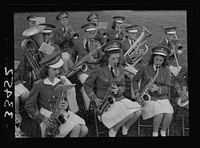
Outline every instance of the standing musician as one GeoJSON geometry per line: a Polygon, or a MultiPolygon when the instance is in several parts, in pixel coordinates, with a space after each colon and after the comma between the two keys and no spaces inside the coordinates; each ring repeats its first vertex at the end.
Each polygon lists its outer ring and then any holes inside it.
{"type": "MultiPolygon", "coordinates": [[[[57,93],[54,89],[59,85],[64,84],[71,85],[71,84],[65,76],[60,77],[62,78],[57,77],[59,71],[63,64],[63,60],[60,57],[60,51],[56,51],[51,54],[44,57],[41,62],[40,62],[43,66],[41,70],[41,77],[42,79],[35,84],[31,90],[29,96],[28,100],[26,101],[25,108],[27,111],[29,115],[30,113],[33,117],[35,119],[40,123],[41,129],[42,137],[44,137],[45,128],[50,126],[52,125],[52,121],[50,117],[52,113],[59,98],[57,93]],[[38,107],[38,109],[37,110],[34,106],[36,103],[38,107]]],[[[65,90],[65,96],[67,96],[67,100],[63,100],[60,107],[61,107],[61,111],[60,113],[64,115],[65,122],[59,126],[59,130],[58,134],[55,135],[55,137],[64,137],[70,133],[70,137],[84,137],[88,133],[88,129],[86,125],[85,126],[85,121],[77,115],[70,110],[73,109],[69,107],[70,102],[68,101],[71,99],[69,94],[70,94],[70,89],[66,89],[68,90],[65,90]]]]}
{"type": "MultiPolygon", "coordinates": [[[[188,90],[188,70],[187,65],[183,67],[178,74],[175,79],[174,86],[179,96],[180,97],[181,97],[183,102],[188,100],[189,99],[188,96],[187,92],[188,90]]],[[[189,103],[185,105],[185,108],[189,109],[189,103]]]]}
{"type": "MultiPolygon", "coordinates": [[[[74,36],[75,34],[72,29],[68,24],[68,19],[69,15],[68,12],[64,11],[65,12],[61,12],[56,16],[56,20],[58,20],[60,25],[60,27],[56,28],[54,32],[54,36],[55,42],[60,48],[62,53],[62,57],[65,64],[63,65],[68,65],[70,70],[71,69],[73,68],[73,63],[71,59],[71,56],[73,51],[72,47],[74,46],[75,37],[74,36]]],[[[67,71],[68,71],[68,69],[64,69],[67,71]]]]}
{"type": "Polygon", "coordinates": [[[167,95],[168,94],[171,81],[170,76],[170,71],[168,65],[167,67],[166,58],[170,53],[170,49],[166,47],[160,46],[152,48],[152,50],[153,54],[151,56],[147,65],[144,65],[136,74],[132,79],[133,87],[135,91],[136,95],[136,99],[139,103],[144,104],[142,115],[143,119],[145,120],[153,117],[153,135],[154,137],[158,136],[158,131],[161,124],[162,124],[161,132],[161,136],[166,136],[166,131],[171,122],[173,113],[173,108],[171,104],[167,95]],[[144,92],[149,94],[149,103],[148,101],[146,102],[142,101],[143,96],[144,92]],[[152,79],[151,78],[155,79],[153,83],[148,84],[152,79]],[[139,81],[141,81],[140,86],[140,90],[138,85],[139,81]]]}
{"type": "MultiPolygon", "coordinates": [[[[94,68],[98,62],[100,57],[104,54],[101,49],[101,45],[98,41],[94,40],[94,38],[96,34],[96,24],[94,23],[86,23],[81,27],[84,31],[84,37],[80,38],[78,38],[75,42],[73,50],[72,58],[73,58],[75,64],[74,64],[76,67],[76,64],[83,60],[85,56],[86,56],[95,50],[96,50],[92,56],[84,61],[83,63],[86,63],[86,68],[83,70],[78,72],[77,74],[78,78],[82,84],[83,84],[85,80],[94,68]]],[[[89,99],[82,86],[81,92],[82,90],[83,98],[85,99],[86,105],[86,111],[88,108],[90,99],[89,99]]],[[[83,67],[84,69],[84,66],[83,67]]]]}
{"type": "MultiPolygon", "coordinates": [[[[105,44],[107,37],[107,33],[102,28],[98,28],[96,35],[94,38],[96,40],[100,42],[102,46],[104,44],[105,44]]],[[[96,13],[92,13],[87,17],[87,21],[89,22],[96,23],[97,28],[99,26],[99,22],[98,17],[100,16],[96,13]]]]}
{"type": "MultiPolygon", "coordinates": [[[[138,71],[134,66],[128,65],[125,64],[124,53],[126,53],[126,52],[133,44],[136,40],[136,33],[139,31],[136,29],[136,25],[133,25],[126,27],[126,32],[128,37],[125,40],[121,41],[122,45],[122,65],[124,65],[124,72],[131,80],[132,83],[132,79],[135,74],[136,76],[137,71],[138,71]]],[[[135,98],[134,88],[133,90],[132,84],[131,82],[131,98],[135,99],[133,98],[135,98]]],[[[131,65],[131,62],[130,63],[131,65]]]]}
{"type": "Polygon", "coordinates": [[[111,41],[112,40],[118,40],[123,41],[121,40],[125,39],[125,37],[124,28],[122,27],[124,22],[122,22],[126,19],[122,16],[116,16],[112,18],[114,19],[114,20],[112,24],[111,28],[108,32],[108,37],[107,42],[111,41]]]}
{"type": "Polygon", "coordinates": [[[120,64],[120,60],[121,44],[119,41],[114,40],[109,42],[103,47],[105,51],[105,55],[102,57],[100,65],[96,66],[94,70],[90,74],[84,83],[84,88],[87,94],[93,102],[94,101],[98,109],[99,109],[102,103],[107,100],[109,95],[113,95],[112,102],[109,108],[102,113],[99,117],[100,121],[109,129],[109,137],[115,137],[120,127],[122,127],[122,134],[127,136],[128,130],[131,126],[138,118],[141,114],[141,106],[137,102],[133,102],[123,96],[125,89],[124,73],[123,68],[120,64]],[[95,85],[97,87],[96,94],[93,88],[95,85]]]}

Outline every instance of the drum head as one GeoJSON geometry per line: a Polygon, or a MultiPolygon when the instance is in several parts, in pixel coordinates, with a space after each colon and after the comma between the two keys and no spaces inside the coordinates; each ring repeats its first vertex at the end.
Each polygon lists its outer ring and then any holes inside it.
{"type": "Polygon", "coordinates": [[[41,25],[36,25],[38,26],[33,26],[28,29],[24,31],[22,35],[26,37],[32,36],[43,31],[45,28],[45,26],[41,25]]]}

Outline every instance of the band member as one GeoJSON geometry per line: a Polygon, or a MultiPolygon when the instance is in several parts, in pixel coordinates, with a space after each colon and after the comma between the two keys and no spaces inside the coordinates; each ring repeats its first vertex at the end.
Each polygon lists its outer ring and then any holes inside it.
{"type": "Polygon", "coordinates": [[[26,18],[29,24],[29,27],[35,26],[36,24],[36,18],[40,16],[34,15],[28,15],[30,16],[26,16],[28,17],[26,18]]]}
{"type": "Polygon", "coordinates": [[[19,112],[19,105],[21,100],[22,104],[23,102],[24,104],[27,99],[29,94],[29,90],[25,87],[20,77],[20,71],[17,69],[19,65],[20,61],[14,61],[14,69],[15,67],[14,76],[15,92],[15,127],[16,129],[14,130],[17,130],[21,137],[26,137],[26,135],[21,131],[20,126],[22,122],[22,118],[19,112]]]}
{"type": "MultiPolygon", "coordinates": [[[[87,66],[86,70],[82,71],[79,71],[77,74],[78,78],[82,84],[83,84],[85,80],[94,68],[98,62],[100,57],[104,54],[101,49],[101,45],[98,41],[94,40],[94,38],[96,34],[96,24],[94,23],[86,23],[81,27],[84,31],[84,37],[80,38],[79,38],[76,40],[74,45],[72,57],[74,61],[75,65],[81,61],[82,61],[84,57],[95,50],[96,50],[92,56],[91,56],[82,63],[86,63],[87,65],[87,66]]],[[[86,110],[88,109],[89,103],[90,100],[82,87],[81,92],[82,90],[83,98],[85,99],[86,105],[86,110]]]]}
{"type": "MultiPolygon", "coordinates": [[[[134,66],[130,65],[126,65],[124,57],[125,56],[123,56],[126,52],[133,44],[136,40],[136,33],[139,31],[136,29],[136,25],[133,25],[126,27],[126,30],[127,38],[122,41],[121,40],[122,46],[122,65],[124,65],[124,72],[131,80],[132,83],[132,79],[133,77],[137,72],[138,71],[134,66]]],[[[133,90],[132,84],[131,82],[131,96],[134,100],[135,96],[134,89],[133,90]]],[[[127,64],[131,64],[131,62],[127,60],[126,61],[127,62],[129,63],[127,64]]]]}
{"type": "MultiPolygon", "coordinates": [[[[60,51],[56,51],[51,54],[44,57],[40,63],[43,66],[41,70],[41,77],[42,79],[35,84],[31,90],[29,96],[28,100],[26,101],[25,108],[29,114],[31,114],[35,120],[36,119],[40,124],[41,128],[42,137],[44,137],[45,128],[53,123],[52,122],[50,117],[55,106],[58,98],[57,94],[55,90],[56,87],[61,84],[65,84],[69,85],[71,84],[65,76],[60,77],[62,78],[57,77],[59,71],[63,64],[63,60],[60,57],[60,51]],[[34,104],[37,104],[38,108],[37,110],[34,106],[34,104]]],[[[77,115],[71,111],[70,103],[70,99],[73,99],[67,94],[71,94],[70,89],[66,90],[65,89],[65,94],[67,97],[67,101],[63,101],[61,105],[61,112],[64,116],[64,118],[66,121],[65,123],[61,124],[59,128],[59,133],[54,137],[64,137],[70,133],[70,137],[84,137],[88,133],[88,129],[86,125],[85,126],[85,121],[77,115]]]]}
{"type": "Polygon", "coordinates": [[[173,113],[173,108],[171,104],[167,95],[169,91],[170,83],[171,79],[170,78],[170,71],[168,65],[167,67],[166,58],[170,53],[170,49],[166,47],[159,46],[157,47],[152,48],[152,49],[153,54],[151,56],[147,65],[144,65],[136,74],[132,79],[133,87],[135,91],[136,95],[136,100],[141,103],[141,96],[144,91],[144,88],[149,89],[145,91],[148,91],[151,98],[152,99],[148,102],[144,102],[144,105],[142,115],[143,119],[145,120],[153,117],[153,136],[158,136],[158,131],[161,124],[162,124],[161,132],[161,136],[166,136],[166,131],[171,122],[173,113]],[[145,86],[152,80],[151,78],[155,79],[155,82],[153,84],[149,84],[149,86],[145,86]],[[138,85],[139,81],[141,81],[140,88],[140,90],[138,85]],[[157,74],[156,78],[153,77],[157,74]]]}
{"type": "Polygon", "coordinates": [[[73,35],[74,35],[72,28],[68,25],[68,20],[69,16],[68,12],[64,11],[65,12],[60,12],[56,17],[56,21],[57,19],[61,27],[56,28],[54,32],[54,36],[55,42],[60,48],[62,53],[62,57],[64,61],[65,64],[63,65],[68,65],[69,67],[69,69],[68,69],[64,67],[66,71],[67,71],[73,67],[73,63],[71,59],[71,56],[73,51],[72,47],[74,46],[74,40],[75,40],[73,35]]]}
{"type": "MultiPolygon", "coordinates": [[[[182,101],[186,101],[188,97],[187,98],[187,93],[186,93],[188,90],[188,71],[187,66],[184,66],[180,71],[176,77],[174,82],[174,86],[180,98],[181,96],[182,100],[182,101]]],[[[189,109],[189,105],[184,106],[188,109],[189,109]]]]}
{"type": "Polygon", "coordinates": [[[84,88],[86,92],[92,101],[95,101],[96,106],[99,108],[104,100],[106,98],[104,98],[108,92],[108,90],[111,90],[111,94],[116,98],[112,101],[114,101],[110,106],[107,111],[103,112],[103,114],[99,116],[100,121],[102,121],[105,126],[110,129],[108,135],[109,133],[109,137],[115,137],[120,127],[122,127],[122,134],[127,136],[128,130],[131,126],[138,118],[141,114],[141,107],[137,102],[133,102],[123,96],[125,89],[124,73],[123,68],[120,64],[119,60],[120,62],[121,43],[118,41],[113,40],[109,42],[103,47],[105,51],[105,55],[102,58],[100,65],[96,66],[94,70],[93,70],[85,81],[84,84],[84,88]],[[93,88],[95,85],[97,88],[96,94],[93,88]]]}
{"type": "MultiPolygon", "coordinates": [[[[96,35],[94,38],[96,40],[100,42],[102,46],[106,41],[107,39],[107,33],[102,28],[98,28],[96,35]]],[[[96,23],[97,28],[99,25],[99,19],[98,21],[99,15],[96,13],[92,13],[87,17],[87,21],[89,22],[96,23]]]]}
{"type": "Polygon", "coordinates": [[[125,39],[125,37],[124,30],[122,26],[124,22],[122,22],[126,19],[122,16],[116,16],[112,18],[114,19],[114,20],[112,24],[111,28],[108,32],[108,37],[107,42],[111,41],[112,40],[120,40],[120,41],[124,39],[125,39]]]}

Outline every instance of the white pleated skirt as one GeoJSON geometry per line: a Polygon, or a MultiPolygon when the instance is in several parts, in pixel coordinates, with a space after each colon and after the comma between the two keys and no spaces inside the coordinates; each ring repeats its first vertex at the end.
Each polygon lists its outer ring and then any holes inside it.
{"type": "Polygon", "coordinates": [[[165,99],[161,100],[151,101],[145,104],[143,108],[142,113],[143,120],[144,120],[154,117],[154,116],[159,114],[162,113],[172,113],[174,112],[173,108],[168,99],[165,99]]]}
{"type": "Polygon", "coordinates": [[[132,113],[137,111],[141,109],[141,108],[140,104],[137,103],[125,98],[125,99],[118,101],[117,101],[112,104],[111,105],[106,112],[104,112],[101,116],[100,118],[99,116],[99,120],[102,121],[105,126],[110,129],[112,127],[124,119],[129,115],[132,113]]]}
{"type": "MultiPolygon", "coordinates": [[[[75,126],[78,124],[82,124],[85,125],[85,121],[80,117],[74,113],[70,111],[66,112],[63,112],[64,117],[66,121],[65,123],[60,125],[59,129],[59,133],[55,136],[56,138],[61,137],[65,137],[74,127],[75,126]]],[[[44,116],[50,117],[51,112],[47,110],[42,108],[41,107],[40,113],[41,111],[41,114],[46,115],[44,116]],[[48,113],[50,112],[50,114],[48,113]]],[[[43,138],[44,134],[44,133],[46,126],[43,122],[40,124],[42,136],[43,138]]]]}

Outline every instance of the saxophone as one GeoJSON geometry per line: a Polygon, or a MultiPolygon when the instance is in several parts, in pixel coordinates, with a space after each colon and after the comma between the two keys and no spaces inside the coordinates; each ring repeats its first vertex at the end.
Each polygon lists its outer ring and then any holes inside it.
{"type": "Polygon", "coordinates": [[[159,67],[156,67],[156,71],[157,71],[155,76],[152,78],[151,79],[148,83],[144,88],[142,91],[140,96],[139,99],[138,103],[143,106],[144,104],[145,103],[150,101],[151,99],[151,97],[148,92],[150,87],[153,85],[158,75],[159,71],[159,67]]]}
{"type": "Polygon", "coordinates": [[[115,102],[115,98],[113,97],[112,92],[113,83],[112,83],[107,92],[105,96],[103,97],[102,102],[100,106],[99,108],[98,106],[97,113],[98,115],[102,115],[106,110],[107,112],[107,110],[110,106],[112,104],[115,102]]]}
{"type": "Polygon", "coordinates": [[[64,119],[64,115],[62,114],[61,113],[61,104],[64,100],[65,99],[65,95],[64,90],[61,90],[61,94],[59,99],[58,99],[51,115],[50,118],[52,121],[52,125],[48,127],[46,127],[44,134],[44,138],[51,138],[55,137],[55,135],[59,133],[59,130],[58,129],[60,125],[65,123],[67,121],[64,119]]]}

